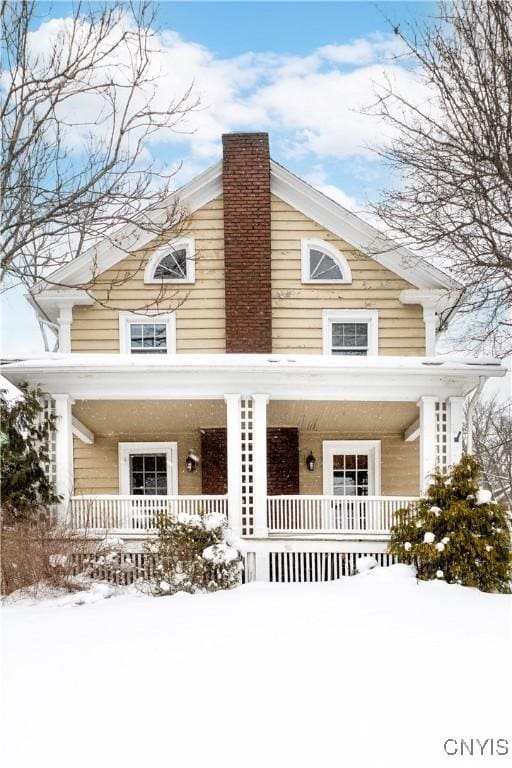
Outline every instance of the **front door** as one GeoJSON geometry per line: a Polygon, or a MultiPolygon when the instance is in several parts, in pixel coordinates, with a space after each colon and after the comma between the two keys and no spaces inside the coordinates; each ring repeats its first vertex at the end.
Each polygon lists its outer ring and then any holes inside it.
{"type": "Polygon", "coordinates": [[[339,501],[333,501],[330,507],[331,522],[329,527],[351,531],[363,530],[367,529],[367,503],[364,498],[378,493],[380,470],[380,441],[325,441],[324,446],[324,494],[339,497],[339,501]]]}

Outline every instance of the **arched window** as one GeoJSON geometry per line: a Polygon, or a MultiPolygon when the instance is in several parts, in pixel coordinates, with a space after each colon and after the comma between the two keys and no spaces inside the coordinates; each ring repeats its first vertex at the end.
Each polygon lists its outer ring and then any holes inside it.
{"type": "Polygon", "coordinates": [[[346,284],[352,282],[351,271],[345,256],[331,244],[322,240],[312,239],[302,239],[301,244],[302,270],[302,282],[309,283],[339,283],[346,284]]]}
{"type": "Polygon", "coordinates": [[[144,283],[192,283],[195,279],[195,247],[193,238],[181,238],[158,248],[150,259],[145,269],[144,278],[144,283]]]}

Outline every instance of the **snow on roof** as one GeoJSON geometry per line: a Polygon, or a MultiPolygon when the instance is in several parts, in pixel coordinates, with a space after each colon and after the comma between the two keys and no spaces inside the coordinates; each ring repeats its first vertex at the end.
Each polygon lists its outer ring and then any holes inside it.
{"type": "Polygon", "coordinates": [[[58,369],[108,370],[145,369],[207,369],[211,368],[242,369],[267,369],[276,368],[362,370],[380,369],[430,371],[435,368],[454,370],[465,370],[479,368],[494,368],[492,375],[500,376],[505,375],[507,370],[499,360],[491,358],[477,358],[458,356],[416,357],[374,356],[342,356],[298,354],[178,354],[162,356],[152,355],[65,353],[45,353],[38,357],[9,360],[5,358],[1,366],[6,375],[11,370],[58,369]]]}

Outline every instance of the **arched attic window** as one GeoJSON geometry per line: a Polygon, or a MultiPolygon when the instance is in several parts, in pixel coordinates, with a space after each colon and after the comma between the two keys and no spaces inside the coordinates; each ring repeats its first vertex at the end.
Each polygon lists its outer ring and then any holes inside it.
{"type": "Polygon", "coordinates": [[[195,279],[195,244],[193,238],[180,238],[158,248],[149,260],[144,273],[144,283],[193,283],[195,279]]]}
{"type": "Polygon", "coordinates": [[[327,283],[348,284],[352,282],[351,271],[345,256],[331,244],[325,241],[316,239],[301,239],[302,283],[327,283]]]}

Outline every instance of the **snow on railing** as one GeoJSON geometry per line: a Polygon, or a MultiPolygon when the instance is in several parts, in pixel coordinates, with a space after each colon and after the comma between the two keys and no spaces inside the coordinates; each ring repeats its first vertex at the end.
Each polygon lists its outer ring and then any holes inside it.
{"type": "Polygon", "coordinates": [[[70,498],[71,527],[82,530],[101,530],[131,532],[157,532],[157,517],[163,513],[175,518],[178,514],[202,514],[219,513],[227,516],[228,505],[226,496],[203,495],[199,496],[166,496],[156,495],[152,496],[128,495],[81,495],[70,498]]]}
{"type": "Polygon", "coordinates": [[[387,535],[393,523],[394,514],[397,510],[417,501],[417,497],[306,495],[293,495],[267,496],[267,521],[269,533],[342,533],[353,534],[357,533],[387,535]]]}

